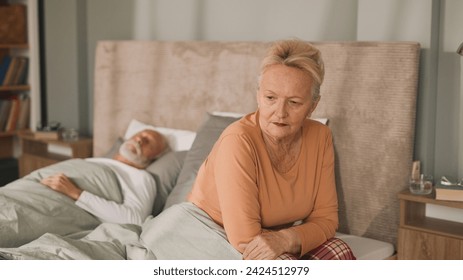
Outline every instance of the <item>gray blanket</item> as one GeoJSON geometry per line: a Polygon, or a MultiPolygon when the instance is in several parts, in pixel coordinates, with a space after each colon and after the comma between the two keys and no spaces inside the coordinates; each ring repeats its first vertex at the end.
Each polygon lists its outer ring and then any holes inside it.
{"type": "Polygon", "coordinates": [[[46,234],[35,240],[18,248],[0,248],[0,259],[77,259],[82,260],[95,259],[99,260],[130,259],[178,259],[195,259],[199,260],[216,259],[241,259],[241,254],[231,246],[226,237],[224,230],[210,219],[207,214],[190,203],[182,203],[170,207],[156,217],[146,220],[142,227],[134,225],[124,225],[105,223],[98,226],[95,230],[82,233],[83,237],[77,239],[76,236],[61,236],[57,234],[46,234]]]}
{"type": "Polygon", "coordinates": [[[51,233],[64,236],[96,228],[101,223],[98,219],[75,205],[73,200],[48,188],[39,182],[43,178],[61,172],[67,175],[73,181],[83,189],[108,199],[120,202],[122,198],[119,184],[116,176],[110,168],[104,165],[79,159],[71,159],[38,170],[1,188],[0,189],[0,247],[17,247],[32,241],[47,233],[51,233]]]}
{"type": "Polygon", "coordinates": [[[19,260],[58,260],[62,259],[81,260],[115,260],[130,259],[128,255],[135,259],[154,259],[154,256],[146,249],[138,245],[139,235],[142,227],[136,225],[128,224],[124,225],[107,223],[103,223],[94,230],[89,232],[83,232],[80,234],[86,234],[84,237],[77,239],[73,236],[62,236],[57,234],[47,233],[35,240],[18,248],[0,248],[0,259],[19,260]]]}

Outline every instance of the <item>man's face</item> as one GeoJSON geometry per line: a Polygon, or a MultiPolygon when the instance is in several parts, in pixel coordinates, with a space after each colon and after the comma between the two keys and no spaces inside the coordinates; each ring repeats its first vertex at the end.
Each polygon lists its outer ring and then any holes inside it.
{"type": "Polygon", "coordinates": [[[143,130],[133,136],[122,144],[118,152],[125,158],[137,166],[141,167],[145,167],[158,155],[162,152],[164,147],[161,135],[153,130],[143,130]]]}

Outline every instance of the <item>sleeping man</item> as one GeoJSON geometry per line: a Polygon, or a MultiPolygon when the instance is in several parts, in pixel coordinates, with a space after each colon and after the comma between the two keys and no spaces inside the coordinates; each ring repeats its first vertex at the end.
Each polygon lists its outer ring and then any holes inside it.
{"type": "Polygon", "coordinates": [[[88,158],[86,160],[107,165],[114,170],[118,177],[120,184],[123,199],[121,203],[109,200],[84,190],[70,179],[64,173],[59,173],[42,179],[40,182],[48,187],[69,197],[74,200],[76,205],[97,217],[103,222],[126,224],[127,223],[141,225],[151,212],[156,194],[155,182],[153,177],[149,173],[144,170],[148,165],[162,154],[168,147],[166,139],[157,131],[147,129],[137,133],[121,145],[119,151],[112,159],[104,158],[88,158]]]}

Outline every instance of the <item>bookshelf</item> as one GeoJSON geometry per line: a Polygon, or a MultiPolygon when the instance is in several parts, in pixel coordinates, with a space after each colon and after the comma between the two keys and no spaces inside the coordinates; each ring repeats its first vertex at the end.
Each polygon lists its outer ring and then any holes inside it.
{"type": "Polygon", "coordinates": [[[5,57],[21,57],[27,60],[26,71],[25,69],[23,79],[17,79],[15,83],[3,84],[4,78],[0,83],[0,103],[7,99],[28,98],[28,113],[23,118],[23,126],[18,126],[18,120],[12,119],[8,130],[4,125],[0,129],[0,176],[6,175],[1,162],[10,162],[17,159],[21,153],[21,148],[19,145],[18,134],[22,132],[26,129],[32,128],[38,121],[40,114],[40,99],[39,50],[38,13],[38,0],[0,0],[0,11],[0,25],[2,25],[0,29],[0,65],[5,57]],[[17,20],[10,17],[13,13],[9,10],[4,10],[12,6],[23,6],[25,12],[18,15],[23,18],[19,19],[21,28],[18,28],[17,20]],[[15,32],[19,33],[19,39],[15,38],[15,32]]]}
{"type": "Polygon", "coordinates": [[[29,91],[30,87],[28,83],[29,65],[27,26],[27,4],[12,2],[0,5],[0,132],[11,132],[29,127],[30,97],[29,91]],[[23,120],[19,121],[19,115],[23,120]]]}

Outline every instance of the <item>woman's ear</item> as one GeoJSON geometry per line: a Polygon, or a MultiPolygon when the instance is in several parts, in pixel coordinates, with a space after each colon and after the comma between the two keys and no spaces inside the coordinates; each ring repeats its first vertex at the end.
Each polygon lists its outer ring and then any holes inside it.
{"type": "Polygon", "coordinates": [[[318,98],[312,102],[312,103],[311,107],[307,116],[307,118],[310,118],[313,112],[316,108],[321,98],[321,96],[318,96],[318,98]]]}

